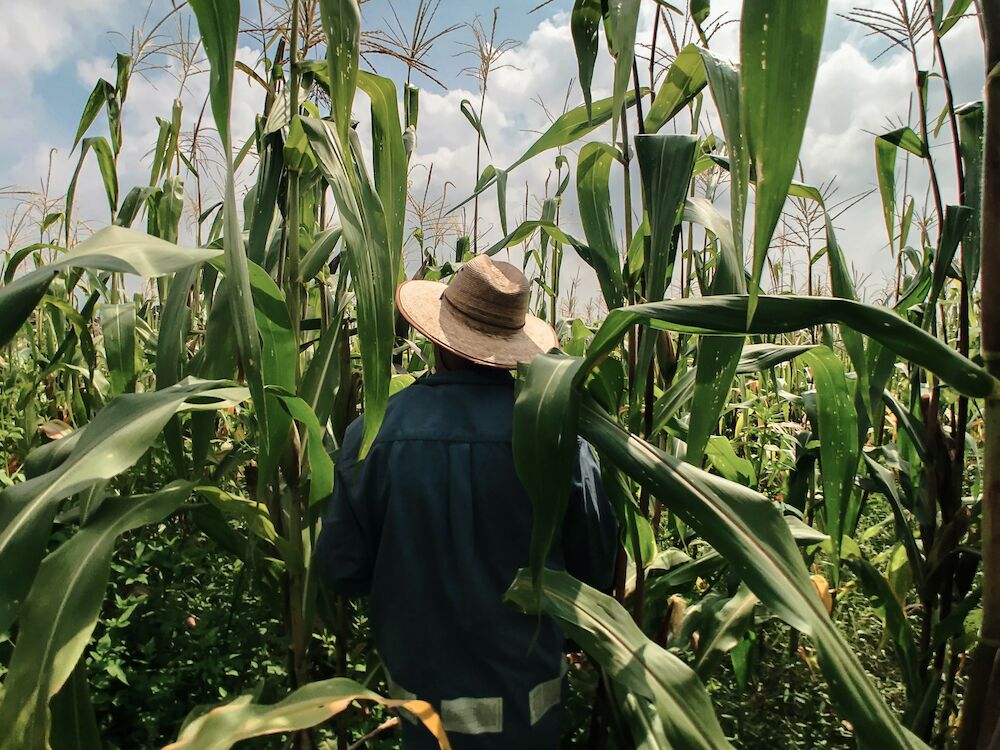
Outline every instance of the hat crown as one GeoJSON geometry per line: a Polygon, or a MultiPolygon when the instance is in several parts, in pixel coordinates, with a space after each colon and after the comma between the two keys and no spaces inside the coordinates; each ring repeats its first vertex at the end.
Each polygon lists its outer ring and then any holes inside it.
{"type": "Polygon", "coordinates": [[[524,327],[530,301],[530,284],[522,272],[514,265],[500,261],[495,261],[487,255],[478,255],[461,267],[442,295],[443,299],[459,312],[476,323],[478,327],[489,332],[491,328],[501,333],[519,330],[524,327]]]}

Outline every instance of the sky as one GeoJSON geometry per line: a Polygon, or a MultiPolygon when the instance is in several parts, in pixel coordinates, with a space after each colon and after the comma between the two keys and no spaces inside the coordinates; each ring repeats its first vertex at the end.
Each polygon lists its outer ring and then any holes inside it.
{"type": "MultiPolygon", "coordinates": [[[[170,9],[172,0],[96,0],[0,0],[0,132],[0,197],[0,241],[15,248],[32,241],[19,222],[25,210],[17,191],[40,191],[47,182],[51,198],[63,194],[79,155],[70,151],[81,110],[98,77],[113,79],[114,54],[128,47],[135,28],[146,28],[170,9]]],[[[891,0],[830,0],[821,62],[801,156],[804,181],[815,186],[835,181],[838,200],[869,194],[835,221],[845,255],[869,294],[875,297],[894,273],[876,188],[873,135],[916,122],[910,113],[913,72],[910,57],[897,49],[883,54],[886,44],[840,16],[855,6],[891,10],[891,0]]],[[[531,13],[538,0],[506,0],[499,4],[497,38],[519,41],[490,78],[484,117],[490,149],[482,161],[503,166],[513,163],[562,108],[582,102],[569,23],[572,0],[556,0],[531,13]]],[[[421,87],[420,122],[411,173],[411,193],[419,202],[426,189],[428,208],[452,204],[469,193],[475,181],[475,133],[459,109],[463,100],[479,101],[477,82],[462,71],[474,61],[463,53],[473,36],[464,26],[440,38],[426,59],[443,86],[417,74],[413,82],[421,87]]],[[[188,128],[205,99],[207,75],[194,75],[180,91],[177,62],[160,57],[154,67],[133,79],[125,109],[125,148],[120,165],[121,193],[148,180],[150,150],[155,141],[157,116],[169,118],[174,97],[181,96],[188,128]]],[[[945,37],[945,51],[958,104],[982,98],[982,45],[976,18],[965,18],[945,37]]],[[[542,199],[555,190],[554,152],[548,152],[511,172],[508,186],[511,221],[538,216],[542,199]]],[[[108,210],[95,164],[87,164],[80,177],[78,216],[95,228],[108,221],[108,210]]],[[[712,0],[712,20],[724,22],[710,42],[714,53],[737,60],[739,0],[712,0]]],[[[249,136],[262,101],[261,89],[239,74],[234,88],[233,130],[237,142],[249,136]]],[[[432,28],[436,30],[480,18],[488,27],[497,3],[478,0],[441,0],[432,28]]],[[[405,26],[412,23],[415,0],[371,0],[362,6],[364,29],[386,28],[394,23],[392,7],[405,26]]],[[[933,143],[946,202],[957,202],[950,141],[946,127],[933,143]]],[[[578,296],[585,299],[597,294],[593,274],[569,251],[564,279],[578,278],[578,296]]],[[[488,242],[500,235],[496,199],[492,192],[481,199],[481,227],[488,242]]],[[[371,55],[364,65],[402,85],[406,69],[383,56],[371,55]]],[[[611,59],[603,49],[595,73],[594,98],[610,94],[611,59]]],[[[571,180],[559,221],[568,232],[581,235],[571,180]]],[[[922,165],[911,163],[907,173],[919,212],[927,197],[922,165]]],[[[471,212],[458,212],[445,219],[451,231],[444,244],[452,247],[458,233],[471,224],[471,212]]],[[[259,64],[259,42],[243,35],[237,57],[253,68],[259,64]]],[[[649,0],[643,3],[638,36],[640,44],[650,39],[656,5],[649,0]]],[[[804,252],[789,251],[785,272],[796,272],[795,285],[804,285],[804,252]]],[[[185,9],[163,28],[168,32],[195,33],[185,9]]],[[[940,80],[932,80],[929,111],[935,120],[943,102],[940,80]]],[[[371,123],[363,94],[354,102],[360,133],[371,123]]],[[[620,226],[622,185],[619,178],[612,189],[620,226]]],[[[244,16],[256,18],[258,3],[244,0],[244,16]]],[[[931,65],[931,49],[921,48],[921,68],[931,65]]],[[[587,140],[608,140],[608,129],[598,129],[587,140]]],[[[572,171],[578,145],[565,151],[572,171]]],[[[705,127],[719,130],[712,114],[706,114],[705,127]]],[[[105,133],[105,124],[99,119],[91,133],[105,133]]],[[[253,175],[243,174],[242,185],[252,184],[253,175]]]]}

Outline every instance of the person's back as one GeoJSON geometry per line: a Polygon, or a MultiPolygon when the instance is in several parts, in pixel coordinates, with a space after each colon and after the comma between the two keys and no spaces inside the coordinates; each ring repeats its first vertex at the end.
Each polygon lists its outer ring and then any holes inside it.
{"type": "MultiPolygon", "coordinates": [[[[563,638],[552,620],[522,614],[503,603],[503,596],[519,569],[527,564],[533,516],[531,503],[515,472],[511,444],[515,381],[507,371],[476,366],[440,351],[437,355],[465,365],[424,377],[391,399],[379,434],[366,458],[357,461],[363,425],[360,419],[350,426],[337,461],[334,495],[327,511],[316,557],[322,577],[338,592],[350,596],[370,595],[370,615],[376,643],[397,697],[412,695],[434,704],[456,750],[479,748],[554,749],[559,736],[563,638]]],[[[589,448],[582,444],[562,537],[554,543],[549,562],[604,590],[610,587],[616,542],[616,524],[600,485],[599,470],[589,448]]],[[[437,747],[421,727],[404,723],[405,748],[437,747]]]]}

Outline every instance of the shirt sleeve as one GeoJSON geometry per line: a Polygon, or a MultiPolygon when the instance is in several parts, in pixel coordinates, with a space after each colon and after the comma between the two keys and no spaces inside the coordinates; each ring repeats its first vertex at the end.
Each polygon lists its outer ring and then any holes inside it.
{"type": "Polygon", "coordinates": [[[367,596],[370,592],[378,539],[374,523],[374,513],[379,499],[371,496],[371,488],[367,487],[368,467],[355,461],[356,451],[351,450],[349,437],[336,461],[334,490],[325,512],[313,560],[323,581],[336,593],[349,597],[367,596]]]}
{"type": "Polygon", "coordinates": [[[563,527],[563,548],[567,572],[588,585],[604,592],[610,592],[613,586],[614,568],[619,543],[618,526],[613,509],[604,488],[598,463],[590,446],[581,440],[579,444],[579,457],[572,481],[568,508],[563,527]]]}

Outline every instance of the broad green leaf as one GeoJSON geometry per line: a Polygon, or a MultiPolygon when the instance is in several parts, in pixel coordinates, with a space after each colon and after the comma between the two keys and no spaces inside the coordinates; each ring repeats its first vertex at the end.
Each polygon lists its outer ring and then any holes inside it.
{"type": "Polygon", "coordinates": [[[230,145],[229,119],[231,103],[233,75],[240,20],[240,9],[239,0],[190,0],[189,4],[196,15],[200,36],[211,68],[209,90],[212,110],[216,124],[224,144],[230,145]]]}
{"type": "Polygon", "coordinates": [[[863,590],[872,601],[884,620],[886,629],[895,651],[908,697],[912,698],[921,694],[925,687],[927,676],[921,668],[917,647],[909,620],[902,606],[885,577],[866,559],[850,560],[850,567],[857,577],[863,590]]]}
{"type": "Polygon", "coordinates": [[[813,425],[820,438],[820,462],[824,501],[825,531],[830,535],[834,555],[833,584],[838,587],[840,572],[838,562],[841,556],[840,544],[843,536],[853,536],[860,510],[860,499],[854,491],[854,483],[860,451],[854,398],[840,359],[828,348],[819,346],[804,354],[803,358],[810,367],[817,393],[819,425],[813,425]]]}
{"type": "Polygon", "coordinates": [[[650,228],[649,256],[646,260],[646,283],[644,289],[646,300],[661,301],[670,283],[676,254],[676,246],[673,240],[674,230],[679,220],[689,187],[693,168],[697,137],[688,135],[637,135],[634,140],[643,186],[644,206],[648,216],[650,228]]]}
{"type": "Polygon", "coordinates": [[[875,137],[876,170],[890,252],[895,249],[895,219],[896,201],[895,192],[896,188],[895,175],[895,168],[898,150],[895,144],[881,137],[875,137]]]}
{"type": "Polygon", "coordinates": [[[665,124],[671,120],[703,90],[707,82],[705,67],[702,61],[699,48],[695,44],[690,44],[681,50],[669,67],[644,121],[644,129],[646,133],[657,133],[665,124]]]}
{"type": "Polygon", "coordinates": [[[321,231],[314,239],[313,243],[302,260],[300,267],[301,276],[300,280],[304,283],[309,281],[316,277],[325,265],[330,263],[342,236],[342,228],[338,226],[321,231]]]}
{"type": "MultiPolygon", "coordinates": [[[[189,330],[190,317],[189,296],[200,269],[199,263],[179,272],[172,279],[166,302],[162,310],[156,346],[155,374],[157,391],[179,381],[186,365],[186,341],[189,330]]],[[[183,451],[179,420],[173,416],[165,429],[165,438],[176,469],[180,472],[184,472],[183,451]]]]}
{"type": "Polygon", "coordinates": [[[310,480],[309,505],[313,505],[330,496],[333,490],[334,472],[334,465],[323,444],[323,429],[309,404],[301,398],[274,388],[269,388],[269,393],[273,394],[292,418],[299,422],[306,428],[307,434],[306,453],[308,457],[311,475],[310,480]]]}
{"type": "MultiPolygon", "coordinates": [[[[672,279],[676,256],[675,229],[680,219],[690,185],[697,144],[696,136],[659,134],[655,135],[639,135],[635,137],[635,148],[640,170],[643,189],[643,202],[650,230],[650,240],[644,265],[645,275],[643,288],[644,296],[649,301],[663,300],[672,279]]],[[[634,394],[643,393],[654,351],[655,336],[643,336],[639,347],[634,394]]]]}
{"type": "MultiPolygon", "coordinates": [[[[49,720],[48,703],[66,682],[84,651],[96,625],[109,579],[112,555],[117,537],[130,530],[159,521],[174,511],[188,496],[194,483],[177,481],[149,496],[107,498],[87,524],[45,558],[39,567],[34,583],[21,608],[19,620],[19,637],[10,662],[0,705],[0,725],[5,728],[0,746],[4,750],[44,749],[48,747],[49,720]]],[[[53,716],[56,723],[67,721],[67,717],[53,716]]]]}
{"type": "Polygon", "coordinates": [[[352,107],[356,88],[358,84],[361,28],[360,8],[357,0],[320,0],[320,11],[324,33],[327,40],[327,60],[332,112],[341,148],[348,149],[352,107]]]}
{"type": "Polygon", "coordinates": [[[828,4],[826,0],[804,3],[799,0],[744,0],[741,19],[741,93],[745,132],[756,176],[756,199],[752,282],[747,312],[749,321],[754,316],[767,252],[795,172],[809,112],[822,44],[828,4]]]}
{"type": "Polygon", "coordinates": [[[131,303],[104,305],[100,306],[100,318],[109,377],[114,396],[129,390],[134,390],[134,381],[136,377],[136,307],[131,303]]]}
{"type": "Polygon", "coordinates": [[[360,455],[365,455],[379,429],[386,408],[394,333],[393,295],[395,282],[392,253],[386,234],[386,224],[377,194],[351,178],[351,171],[356,171],[356,161],[342,150],[329,122],[309,117],[303,119],[303,125],[324,176],[331,187],[338,207],[347,257],[356,296],[359,334],[365,387],[365,429],[360,455]]]}
{"type": "Polygon", "coordinates": [[[737,646],[747,629],[752,623],[758,599],[743,583],[734,596],[722,599],[717,606],[704,613],[698,630],[699,636],[697,649],[693,668],[702,679],[707,678],[724,656],[737,646]]]}
{"type": "Polygon", "coordinates": [[[732,249],[724,248],[732,255],[725,269],[723,279],[716,278],[714,293],[745,293],[746,289],[743,267],[744,225],[749,190],[750,166],[746,131],[743,124],[744,112],[739,71],[730,63],[716,57],[706,50],[698,49],[699,59],[703,65],[704,73],[717,108],[726,141],[728,156],[728,169],[731,175],[732,187],[730,197],[732,249]]]}
{"type": "Polygon", "coordinates": [[[615,347],[629,326],[641,321],[658,328],[697,334],[756,335],[785,333],[827,323],[842,323],[874,339],[903,358],[934,373],[959,392],[973,397],[982,398],[993,393],[996,382],[987,371],[960,355],[949,346],[887,309],[843,299],[800,296],[763,296],[759,298],[760,318],[747,323],[748,297],[743,295],[720,295],[630,306],[611,311],[588,349],[588,366],[580,370],[582,379],[601,358],[615,347]]]}
{"type": "Polygon", "coordinates": [[[562,521],[569,498],[569,486],[573,468],[578,457],[576,400],[572,392],[574,377],[584,360],[559,354],[538,355],[529,365],[522,365],[519,372],[522,377],[514,410],[513,425],[513,447],[516,473],[528,492],[534,508],[534,520],[530,545],[529,561],[536,590],[540,595],[541,578],[549,550],[562,521]]]}
{"type": "Polygon", "coordinates": [[[464,98],[460,104],[460,110],[463,115],[477,133],[479,138],[486,147],[488,153],[491,153],[484,127],[470,100],[464,98]]]}
{"type": "Polygon", "coordinates": [[[227,750],[241,740],[274,734],[293,732],[321,724],[347,708],[356,700],[372,701],[386,706],[403,708],[421,720],[426,728],[435,736],[442,750],[449,750],[450,746],[439,718],[429,703],[417,700],[400,701],[386,699],[351,680],[342,677],[306,684],[275,705],[253,704],[251,695],[246,695],[206,712],[189,723],[182,729],[177,741],[165,746],[162,750],[227,750]]]}
{"type": "MultiPolygon", "coordinates": [[[[649,713],[670,744],[662,747],[693,748],[731,748],[716,718],[707,690],[695,673],[676,656],[648,640],[625,609],[612,598],[585,585],[564,572],[544,570],[541,579],[541,599],[536,598],[535,585],[529,572],[522,570],[506,594],[506,598],[529,613],[540,612],[554,618],[563,630],[599,664],[610,678],[641,700],[653,705],[654,712],[649,713]]],[[[643,746],[644,737],[634,737],[637,746],[643,746]]]]}
{"type": "Polygon", "coordinates": [[[925,314],[925,320],[929,319],[933,308],[937,303],[947,278],[951,271],[954,258],[959,244],[967,234],[967,227],[973,216],[973,210],[966,206],[947,205],[945,211],[945,215],[941,233],[940,244],[935,255],[933,265],[933,280],[925,314]]]}
{"type": "Polygon", "coordinates": [[[182,410],[224,408],[246,398],[246,391],[226,387],[223,381],[200,381],[188,378],[174,386],[159,391],[119,396],[101,409],[80,433],[70,453],[54,468],[25,482],[10,486],[0,493],[0,631],[7,630],[32,582],[43,554],[58,503],[62,499],[117,475],[137,462],[157,437],[170,416],[182,410]]]}
{"type": "Polygon", "coordinates": [[[14,281],[0,288],[0,346],[10,340],[33,310],[58,272],[66,268],[81,268],[134,274],[149,277],[154,277],[173,273],[216,256],[218,251],[184,248],[141,232],[116,226],[109,226],[98,231],[50,264],[25,274],[14,281]]]}
{"type": "Polygon", "coordinates": [[[979,101],[960,107],[957,112],[958,118],[962,160],[964,168],[966,192],[964,203],[972,209],[973,215],[970,220],[963,247],[964,272],[968,288],[974,287],[979,274],[981,246],[981,218],[983,163],[984,105],[979,101]]]}
{"type": "Polygon", "coordinates": [[[627,93],[631,80],[639,15],[641,4],[640,0],[607,0],[603,5],[607,23],[606,29],[610,50],[615,61],[613,77],[612,116],[612,134],[617,134],[619,118],[623,115],[627,93]]]}
{"type": "MultiPolygon", "coordinates": [[[[538,155],[548,150],[565,146],[581,139],[600,126],[612,119],[613,107],[612,97],[593,102],[589,117],[587,106],[576,107],[557,118],[549,127],[525,152],[518,160],[505,169],[501,170],[487,168],[478,182],[473,193],[449,209],[449,214],[457,210],[496,183],[498,172],[507,173],[538,155]]],[[[630,108],[635,103],[635,91],[629,91],[626,96],[625,105],[630,108]]]]}
{"type": "Polygon", "coordinates": [[[86,665],[79,661],[62,688],[50,701],[50,713],[58,718],[50,727],[50,743],[53,750],[99,750],[103,747],[87,680],[86,665]]]}
{"type": "Polygon", "coordinates": [[[375,185],[382,205],[395,265],[401,269],[403,237],[406,214],[407,176],[407,162],[403,144],[397,101],[396,88],[390,79],[361,71],[358,75],[358,84],[371,100],[373,164],[375,185]]]}
{"type": "Polygon", "coordinates": [[[114,86],[103,79],[99,79],[85,104],[73,143],[71,151],[75,150],[84,135],[96,118],[100,111],[115,94],[114,86]]]}
{"type": "Polygon", "coordinates": [[[617,158],[618,150],[607,144],[598,142],[591,142],[584,145],[580,151],[576,175],[577,198],[581,221],[590,250],[590,257],[585,259],[595,270],[608,310],[621,306],[624,298],[624,285],[621,272],[622,262],[611,205],[610,182],[610,171],[617,158]]]}
{"type": "Polygon", "coordinates": [[[322,334],[314,354],[303,376],[299,391],[300,395],[316,416],[321,425],[325,425],[330,417],[337,392],[341,386],[341,378],[348,373],[343,372],[341,363],[346,354],[344,350],[343,324],[338,316],[322,334]]]}
{"type": "Polygon", "coordinates": [[[586,110],[590,113],[592,105],[592,94],[591,89],[595,64],[598,52],[598,39],[602,16],[602,0],[575,0],[571,15],[570,24],[578,66],[579,81],[584,98],[586,110]]]}
{"type": "Polygon", "coordinates": [[[718,435],[709,438],[706,451],[709,463],[726,479],[749,487],[755,487],[757,483],[757,476],[752,462],[747,459],[737,455],[729,439],[724,436],[718,435]]]}
{"type": "MultiPolygon", "coordinates": [[[[193,0],[191,6],[195,13],[211,71],[209,92],[216,126],[222,138],[227,170],[224,189],[223,218],[223,243],[233,327],[242,365],[254,403],[257,421],[263,435],[269,434],[267,406],[264,390],[259,336],[254,312],[246,251],[244,247],[235,194],[233,151],[230,130],[230,113],[234,64],[240,17],[240,0],[193,0]]],[[[258,480],[262,487],[270,478],[261,471],[258,480]]]]}
{"type": "Polygon", "coordinates": [[[770,500],[745,487],[723,480],[682,462],[625,431],[604,414],[588,406],[580,409],[580,434],[596,448],[604,461],[609,461],[667,503],[670,510],[692,527],[728,561],[761,602],[787,623],[809,635],[818,650],[833,702],[867,744],[898,748],[926,747],[901,725],[829,617],[809,577],[793,539],[776,506],[770,500]]]}
{"type": "Polygon", "coordinates": [[[938,35],[942,37],[949,32],[968,11],[972,4],[972,0],[953,0],[951,6],[938,25],[938,35]]]}
{"type": "Polygon", "coordinates": [[[64,211],[64,240],[66,245],[70,245],[70,234],[72,227],[73,208],[78,181],[84,162],[89,151],[93,150],[96,156],[111,214],[113,221],[117,207],[118,191],[117,169],[111,147],[103,136],[87,138],[82,141],[81,153],[67,189],[64,211]]]}
{"type": "Polygon", "coordinates": [[[878,136],[878,138],[898,148],[901,148],[921,158],[927,157],[927,149],[926,145],[917,133],[908,127],[904,127],[878,136]]]}

